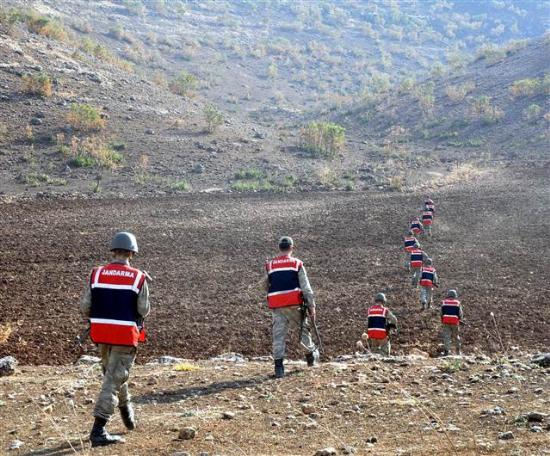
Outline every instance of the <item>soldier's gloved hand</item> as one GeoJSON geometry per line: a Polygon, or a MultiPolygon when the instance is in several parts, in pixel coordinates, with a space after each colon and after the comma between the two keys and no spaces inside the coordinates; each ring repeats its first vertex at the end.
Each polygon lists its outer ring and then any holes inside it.
{"type": "Polygon", "coordinates": [[[316,311],[315,307],[308,306],[308,314],[311,320],[314,321],[315,321],[316,317],[316,311]]]}

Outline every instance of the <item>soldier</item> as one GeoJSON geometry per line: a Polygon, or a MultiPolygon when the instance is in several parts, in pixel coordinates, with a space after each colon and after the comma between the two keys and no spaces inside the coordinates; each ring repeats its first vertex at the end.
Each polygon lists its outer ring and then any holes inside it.
{"type": "Polygon", "coordinates": [[[419,218],[420,217],[413,217],[411,220],[410,227],[410,231],[412,231],[414,235],[419,235],[423,234],[423,226],[419,218]]]}
{"type": "Polygon", "coordinates": [[[432,211],[428,210],[425,210],[422,215],[422,222],[423,228],[427,235],[427,236],[431,236],[432,232],[431,229],[433,224],[433,220],[434,216],[432,211]]]}
{"type": "Polygon", "coordinates": [[[447,298],[442,301],[441,309],[442,334],[444,346],[444,356],[448,356],[451,348],[452,343],[454,343],[457,355],[461,355],[461,341],[459,333],[459,325],[461,324],[463,317],[463,312],[461,304],[457,297],[458,296],[457,291],[453,289],[449,289],[447,292],[447,298]]]}
{"type": "Polygon", "coordinates": [[[80,304],[81,313],[90,319],[90,338],[98,345],[104,377],[100,393],[93,412],[95,420],[90,436],[92,447],[108,445],[123,442],[122,437],[109,434],[105,428],[117,405],[123,422],[127,429],[132,430],[136,428],[136,423],[128,389],[129,372],[134,362],[136,356],[138,341],[144,341],[145,333],[142,324],[143,318],[147,316],[150,310],[148,285],[146,279],[146,273],[130,266],[129,261],[139,252],[135,235],[127,232],[118,232],[111,241],[112,263],[92,269],[90,280],[80,304]]]}
{"type": "Polygon", "coordinates": [[[433,288],[438,286],[438,281],[439,281],[436,270],[433,266],[433,261],[430,257],[425,260],[425,266],[421,267],[420,280],[419,284],[421,288],[420,296],[422,311],[431,307],[433,296],[433,288]]]}
{"type": "Polygon", "coordinates": [[[412,272],[411,283],[414,288],[417,288],[421,273],[421,270],[425,260],[428,258],[427,254],[421,249],[418,247],[413,249],[410,253],[409,270],[412,272]]]}
{"type": "Polygon", "coordinates": [[[410,271],[409,257],[411,252],[415,249],[420,248],[420,244],[414,235],[413,231],[409,231],[407,236],[404,237],[404,253],[405,257],[404,262],[404,266],[410,271]]]}
{"type": "Polygon", "coordinates": [[[393,313],[385,306],[387,300],[384,293],[378,293],[375,297],[374,304],[368,308],[367,315],[367,341],[370,351],[374,353],[389,356],[391,352],[391,345],[389,335],[391,329],[397,329],[397,320],[393,313]]]}
{"type": "Polygon", "coordinates": [[[284,236],[279,241],[278,245],[280,254],[266,263],[267,278],[265,283],[268,307],[272,310],[273,320],[272,324],[273,354],[276,379],[284,377],[284,366],[283,362],[286,350],[286,338],[289,327],[300,328],[301,332],[300,337],[301,343],[307,351],[306,357],[307,365],[311,368],[319,357],[318,350],[312,339],[309,327],[309,320],[314,321],[316,317],[316,311],[313,291],[311,287],[302,261],[292,256],[294,243],[290,237],[284,236]],[[307,317],[302,311],[302,305],[307,308],[307,317]]]}
{"type": "Polygon", "coordinates": [[[430,211],[435,215],[435,206],[433,200],[427,196],[425,199],[424,206],[425,206],[425,210],[430,211]]]}

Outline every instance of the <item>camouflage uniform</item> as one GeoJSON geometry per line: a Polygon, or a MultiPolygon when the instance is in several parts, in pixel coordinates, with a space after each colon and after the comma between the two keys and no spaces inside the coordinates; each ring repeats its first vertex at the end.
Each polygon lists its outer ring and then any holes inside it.
{"type": "MultiPolygon", "coordinates": [[[[293,329],[300,330],[302,315],[301,306],[290,306],[271,309],[272,313],[272,347],[274,359],[284,359],[286,351],[286,337],[289,329],[293,329]]],[[[305,267],[302,266],[298,273],[298,278],[305,304],[308,308],[315,309],[314,295],[306,273],[305,267]]],[[[314,353],[317,349],[313,341],[311,336],[309,319],[306,317],[303,324],[301,338],[301,343],[308,353],[314,353]]],[[[269,288],[269,283],[266,277],[264,284],[265,291],[267,292],[269,288]]]]}
{"type": "MultiPolygon", "coordinates": [[[[101,362],[104,375],[104,379],[98,399],[94,409],[93,416],[108,420],[114,412],[115,406],[122,407],[128,405],[131,399],[128,389],[128,382],[129,372],[134,362],[137,352],[136,347],[98,344],[98,348],[101,358],[101,362]]],[[[146,317],[150,313],[149,292],[146,280],[138,296],[137,311],[142,317],[146,317]]],[[[92,298],[90,286],[88,284],[80,303],[80,311],[85,317],[89,317],[92,302],[92,298]]],[[[129,261],[113,260],[112,263],[119,263],[128,265],[129,261]]]]}
{"type": "MultiPolygon", "coordinates": [[[[423,310],[424,309],[430,308],[433,301],[433,287],[420,286],[420,298],[423,310]]],[[[434,286],[438,285],[439,279],[436,271],[434,271],[434,275],[433,282],[434,286]]]]}
{"type": "MultiPolygon", "coordinates": [[[[420,279],[422,266],[418,267],[418,268],[410,266],[410,253],[409,255],[409,270],[412,272],[411,281],[412,286],[416,288],[418,287],[418,283],[420,279]]],[[[426,253],[426,252],[423,251],[423,262],[429,257],[426,253]]]]}

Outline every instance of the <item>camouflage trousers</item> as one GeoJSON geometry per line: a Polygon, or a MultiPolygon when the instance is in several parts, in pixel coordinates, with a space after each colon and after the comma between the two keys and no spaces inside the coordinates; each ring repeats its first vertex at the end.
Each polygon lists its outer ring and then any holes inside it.
{"type": "Polygon", "coordinates": [[[427,287],[421,286],[420,294],[420,298],[423,310],[424,309],[426,309],[430,307],[432,303],[433,297],[433,288],[431,287],[427,287]]]}
{"type": "Polygon", "coordinates": [[[379,354],[387,356],[390,356],[391,350],[391,346],[390,339],[387,337],[383,339],[368,339],[368,343],[370,351],[374,354],[379,354]]]}
{"type": "Polygon", "coordinates": [[[421,273],[421,268],[418,268],[410,267],[410,271],[412,272],[411,283],[413,287],[417,287],[420,279],[421,273]]]}
{"type": "Polygon", "coordinates": [[[456,353],[460,355],[461,347],[461,341],[459,333],[459,325],[454,325],[442,324],[442,335],[445,352],[450,353],[452,345],[454,344],[456,349],[456,353]]]}
{"type": "Polygon", "coordinates": [[[429,237],[430,236],[432,235],[432,225],[424,225],[424,234],[429,237]]]}
{"type": "MultiPolygon", "coordinates": [[[[302,315],[300,306],[291,306],[272,309],[272,323],[273,359],[284,359],[286,352],[286,340],[289,329],[294,329],[299,331],[301,324],[302,315]]],[[[309,319],[305,317],[300,338],[301,343],[308,353],[313,353],[317,349],[312,339],[310,330],[309,319]]]]}
{"type": "Polygon", "coordinates": [[[93,414],[96,417],[103,418],[108,420],[114,412],[116,405],[120,407],[129,403],[131,399],[128,388],[128,383],[129,373],[136,357],[137,349],[134,347],[99,344],[98,347],[100,353],[102,366],[104,377],[101,389],[93,414]]]}

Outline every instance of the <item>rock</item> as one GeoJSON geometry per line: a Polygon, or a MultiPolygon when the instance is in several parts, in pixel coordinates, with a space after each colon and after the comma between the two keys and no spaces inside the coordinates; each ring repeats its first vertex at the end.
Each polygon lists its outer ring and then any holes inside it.
{"type": "Polygon", "coordinates": [[[0,377],[5,376],[11,375],[15,373],[15,370],[18,363],[16,359],[11,356],[7,356],[0,359],[0,377]]]}
{"type": "Polygon", "coordinates": [[[25,443],[19,440],[16,440],[12,442],[8,448],[8,450],[15,450],[21,448],[24,444],[25,443]]]}
{"type": "Polygon", "coordinates": [[[197,434],[197,430],[195,428],[191,427],[184,427],[179,431],[178,438],[181,440],[191,440],[195,438],[197,434]]]}
{"type": "Polygon", "coordinates": [[[224,353],[218,356],[209,359],[212,361],[217,362],[223,361],[221,362],[234,362],[239,363],[246,362],[247,360],[242,354],[230,352],[231,353],[224,353]]]}
{"type": "Polygon", "coordinates": [[[184,362],[184,359],[170,356],[162,356],[156,360],[155,361],[156,363],[161,364],[178,364],[184,362]]]}
{"type": "Polygon", "coordinates": [[[348,446],[344,446],[340,448],[342,449],[341,450],[342,454],[347,455],[355,454],[356,451],[354,447],[348,446]]]}
{"type": "Polygon", "coordinates": [[[205,169],[205,167],[204,165],[199,163],[200,164],[197,164],[192,168],[192,172],[197,174],[201,174],[204,173],[205,169]]]}
{"type": "Polygon", "coordinates": [[[550,367],[550,353],[542,353],[538,355],[531,359],[531,363],[539,365],[541,367],[546,367],[544,368],[550,367]]]}
{"type": "Polygon", "coordinates": [[[540,426],[534,425],[536,426],[531,426],[530,429],[531,432],[535,432],[536,433],[544,431],[542,430],[544,429],[540,426]]]}
{"type": "Polygon", "coordinates": [[[302,411],[305,415],[309,415],[316,412],[316,410],[314,406],[310,404],[305,404],[303,405],[302,406],[302,411]]]}
{"type": "Polygon", "coordinates": [[[146,129],[145,132],[145,134],[150,135],[154,135],[155,133],[156,132],[152,129],[146,129]]]}
{"type": "Polygon", "coordinates": [[[317,450],[315,454],[315,456],[333,456],[337,455],[337,452],[335,448],[331,447],[327,447],[327,448],[317,450]]]}
{"type": "Polygon", "coordinates": [[[542,422],[547,415],[543,413],[537,412],[531,411],[533,412],[529,412],[526,416],[528,422],[542,422]]]}
{"type": "Polygon", "coordinates": [[[367,443],[374,444],[378,442],[377,437],[373,436],[369,437],[366,440],[367,443]]]}
{"type": "Polygon", "coordinates": [[[504,409],[498,406],[496,406],[495,408],[482,410],[481,415],[488,416],[504,415],[505,413],[504,409]]]}
{"type": "Polygon", "coordinates": [[[429,358],[429,354],[427,352],[420,350],[416,348],[412,348],[409,352],[409,357],[413,359],[427,359],[429,358]]]}
{"type": "Polygon", "coordinates": [[[41,125],[43,123],[42,119],[36,117],[32,117],[34,118],[31,118],[30,123],[32,125],[36,125],[34,126],[41,125]]]}
{"type": "Polygon", "coordinates": [[[222,419],[227,420],[231,420],[235,418],[235,413],[230,411],[224,411],[222,414],[222,419]]]}
{"type": "Polygon", "coordinates": [[[501,432],[498,437],[501,440],[510,440],[514,439],[514,434],[510,431],[506,431],[508,432],[501,432]]]}
{"type": "Polygon", "coordinates": [[[92,365],[100,362],[100,358],[98,357],[91,356],[87,355],[83,355],[78,359],[77,364],[79,364],[92,365]]]}

